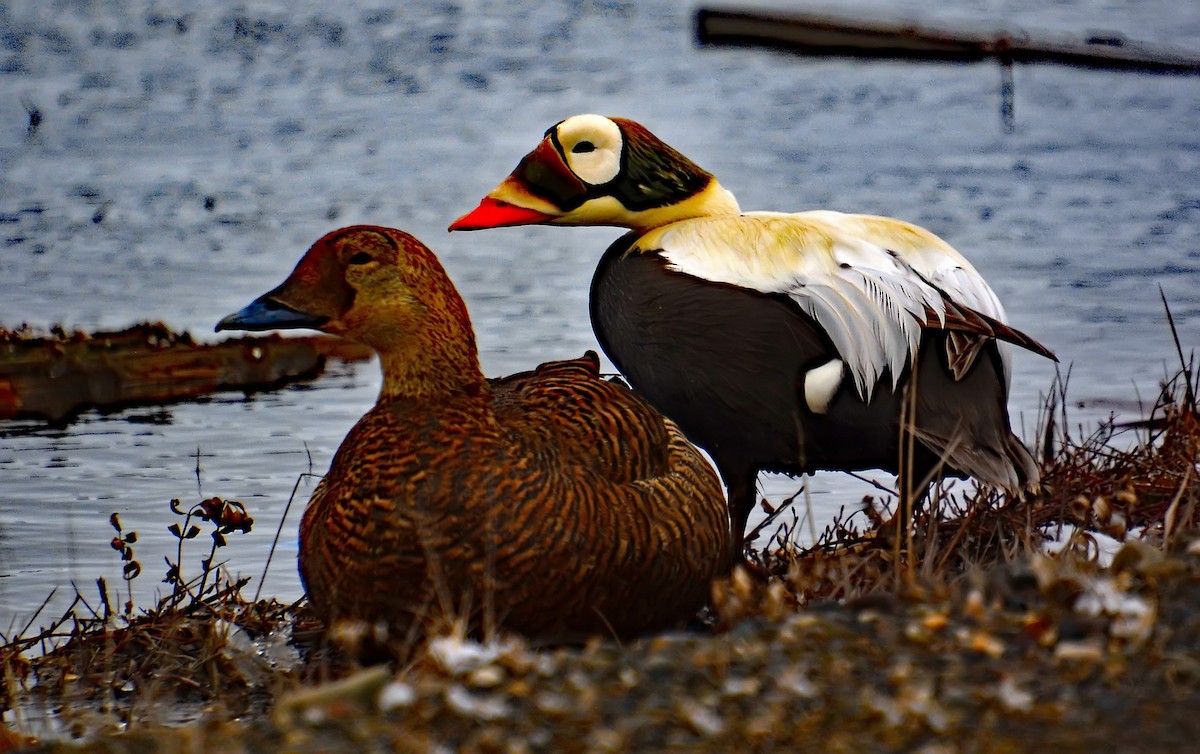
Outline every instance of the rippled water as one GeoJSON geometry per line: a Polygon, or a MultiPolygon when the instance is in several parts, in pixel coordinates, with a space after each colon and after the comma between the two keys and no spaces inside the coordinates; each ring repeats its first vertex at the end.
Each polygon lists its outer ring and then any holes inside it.
{"type": "MultiPolygon", "coordinates": [[[[488,374],[506,373],[595,347],[586,311],[587,283],[614,230],[531,228],[449,236],[444,228],[503,177],[553,122],[585,110],[634,117],[720,177],[748,209],[836,208],[894,215],[927,225],[968,254],[1004,299],[1014,323],[1056,350],[1071,372],[1074,417],[1090,423],[1115,411],[1132,417],[1176,362],[1157,291],[1163,287],[1187,349],[1200,342],[1200,80],[1025,66],[1015,70],[1017,131],[1002,130],[995,67],[804,60],[760,51],[697,49],[692,42],[690,5],[660,1],[492,2],[190,2],[32,1],[0,4],[0,323],[116,328],[150,318],[207,338],[214,322],[280,281],[311,241],[335,227],[360,221],[395,225],[413,232],[437,250],[469,303],[488,374]]],[[[152,595],[169,544],[167,500],[217,494],[245,501],[259,522],[251,535],[231,537],[231,559],[245,574],[258,575],[292,485],[310,467],[321,473],[347,429],[374,399],[379,382],[374,364],[340,370],[309,385],[250,397],[228,393],[197,403],[85,416],[63,430],[26,423],[0,424],[0,631],[23,624],[53,587],[59,610],[75,582],[90,600],[96,575],[120,580],[107,517],[114,510],[143,537],[135,549],[147,572],[134,583],[143,603],[152,595]]],[[[841,3],[838,14],[1007,29],[1122,32],[1131,38],[1200,48],[1200,5],[1170,2],[976,0],[947,11],[926,0],[897,4],[841,3]]],[[[1054,369],[1023,354],[1017,358],[1012,403],[1016,420],[1031,428],[1054,369]]],[[[291,600],[300,592],[294,571],[296,507],[263,592],[291,600]]],[[[812,481],[814,507],[823,518],[867,491],[844,475],[823,474],[812,481]]]]}

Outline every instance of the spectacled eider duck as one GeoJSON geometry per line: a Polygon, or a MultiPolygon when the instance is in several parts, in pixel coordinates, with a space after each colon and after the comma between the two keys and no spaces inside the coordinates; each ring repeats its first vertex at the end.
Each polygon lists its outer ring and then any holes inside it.
{"type": "Polygon", "coordinates": [[[897,219],[835,212],[742,212],[734,196],[711,175],[632,120],[589,115],[572,116],[549,129],[535,149],[474,210],[452,223],[451,231],[534,224],[626,227],[631,230],[607,249],[593,278],[590,305],[593,326],[600,344],[632,385],[714,457],[729,491],[734,559],[740,558],[745,524],[754,504],[757,472],[807,473],[815,470],[910,469],[911,480],[967,475],[1014,492],[1035,485],[1040,474],[1034,459],[1012,431],[1006,405],[1010,380],[1008,341],[1053,359],[1053,355],[1034,340],[1004,324],[1005,312],[991,287],[962,255],[930,231],[897,219]],[[902,422],[904,395],[915,386],[915,419],[902,422]],[[901,461],[902,443],[912,446],[911,461],[901,461]]]}

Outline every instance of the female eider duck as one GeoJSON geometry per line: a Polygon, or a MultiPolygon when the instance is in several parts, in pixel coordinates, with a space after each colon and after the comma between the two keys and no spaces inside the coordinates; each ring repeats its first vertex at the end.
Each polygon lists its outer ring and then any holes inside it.
{"type": "Polygon", "coordinates": [[[632,120],[581,114],[559,122],[476,209],[452,223],[451,231],[529,224],[621,226],[632,230],[608,248],[594,276],[590,304],[594,329],[601,346],[634,387],[712,456],[728,485],[734,558],[739,558],[759,470],[798,474],[816,470],[907,469],[913,484],[942,475],[969,476],[1014,492],[1035,484],[1040,473],[1032,456],[1012,432],[1006,405],[1011,371],[1006,340],[1053,359],[1051,352],[1003,323],[1005,314],[995,293],[965,258],[932,232],[897,219],[826,211],[742,213],[734,196],[711,175],[632,120]],[[908,387],[916,386],[915,411],[902,409],[908,387]]]}
{"type": "Polygon", "coordinates": [[[628,637],[683,622],[708,601],[711,580],[723,570],[730,526],[724,495],[714,469],[673,424],[628,388],[600,378],[595,353],[498,380],[484,380],[466,307],[434,254],[413,236],[391,228],[358,226],[332,232],[315,243],[282,284],[218,324],[216,330],[315,329],[363,342],[378,352],[384,377],[378,402],[348,433],[304,513],[300,528],[299,569],[314,610],[329,625],[345,619],[389,626],[392,638],[419,635],[430,620],[467,617],[476,629],[504,628],[545,640],[572,640],[587,635],[628,637]]]}

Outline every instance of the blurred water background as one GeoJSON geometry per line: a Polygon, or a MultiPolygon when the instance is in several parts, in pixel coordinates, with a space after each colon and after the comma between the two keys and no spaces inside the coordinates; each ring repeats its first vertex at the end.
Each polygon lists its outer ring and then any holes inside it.
{"type": "MultiPolygon", "coordinates": [[[[438,252],[471,308],[486,373],[497,376],[596,347],[585,305],[593,268],[616,230],[532,228],[448,235],[444,228],[502,178],[552,123],[580,111],[633,117],[720,177],[748,209],[828,208],[893,215],[926,225],[966,253],[997,290],[1013,323],[1057,351],[1070,373],[1071,419],[1092,426],[1112,415],[1136,419],[1177,363],[1158,291],[1166,291],[1186,349],[1200,342],[1200,79],[1042,67],[1016,68],[1015,132],[1006,133],[999,117],[999,70],[993,65],[912,64],[803,59],[762,51],[696,48],[692,4],[662,0],[474,1],[469,0],[220,2],[216,0],[19,0],[0,6],[0,324],[113,329],[152,319],[208,339],[214,322],[279,282],[314,239],[339,226],[366,221],[409,229],[438,252]]],[[[0,631],[19,629],[54,588],[43,622],[69,601],[74,582],[91,600],[97,575],[121,582],[107,517],[114,511],[142,537],[135,550],[146,571],[133,585],[140,604],[152,599],[172,544],[168,500],[215,495],[246,501],[258,525],[226,550],[236,571],[257,577],[297,476],[324,470],[347,429],[375,399],[380,377],[371,363],[341,368],[313,383],[250,397],[231,392],[193,403],[84,415],[64,429],[28,422],[0,423],[0,631]]],[[[837,15],[989,30],[1109,34],[1200,50],[1200,4],[1161,0],[976,0],[949,6],[929,0],[837,3],[837,15]]],[[[1029,439],[1054,374],[1052,365],[1019,353],[1011,398],[1014,420],[1029,439]]],[[[305,479],[263,591],[289,601],[301,593],[294,565],[299,509],[314,485],[305,479]]],[[[820,474],[809,485],[818,525],[873,490],[843,474],[820,474]]],[[[799,487],[791,479],[767,479],[764,488],[776,500],[799,487]]],[[[812,11],[822,6],[761,0],[743,6],[812,11]]],[[[205,553],[197,546],[184,564],[193,573],[205,553]]]]}

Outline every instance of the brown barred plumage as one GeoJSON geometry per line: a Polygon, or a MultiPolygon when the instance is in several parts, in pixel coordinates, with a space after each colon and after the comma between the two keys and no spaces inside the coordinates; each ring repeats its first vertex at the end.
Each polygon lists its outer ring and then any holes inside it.
{"type": "Polygon", "coordinates": [[[385,623],[401,638],[439,618],[465,618],[475,627],[499,626],[544,639],[572,639],[591,634],[631,636],[684,621],[708,599],[710,581],[721,572],[728,546],[729,518],[720,485],[710,465],[670,422],[627,388],[600,378],[597,355],[545,364],[532,371],[486,382],[481,375],[467,310],[433,254],[415,238],[394,229],[360,226],[331,233],[316,243],[285,283],[217,327],[242,329],[313,326],[360,340],[379,350],[386,379],[378,402],[348,434],[305,512],[300,531],[300,571],[313,606],[324,620],[355,619],[385,623]]]}

